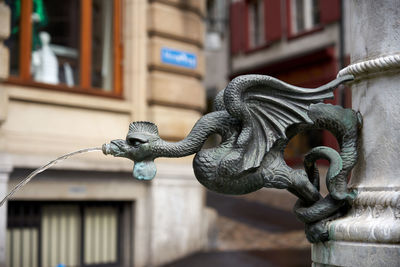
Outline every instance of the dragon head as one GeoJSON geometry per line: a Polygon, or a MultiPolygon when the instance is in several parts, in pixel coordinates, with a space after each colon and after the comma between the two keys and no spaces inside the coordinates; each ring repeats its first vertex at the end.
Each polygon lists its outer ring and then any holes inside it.
{"type": "Polygon", "coordinates": [[[134,165],[133,174],[134,178],[141,180],[151,180],[156,175],[156,167],[154,162],[155,156],[152,148],[154,143],[160,140],[157,127],[154,123],[140,121],[131,123],[129,127],[129,131],[125,140],[120,139],[114,140],[109,143],[102,146],[103,153],[107,155],[111,154],[116,157],[124,157],[134,161],[134,165]]]}

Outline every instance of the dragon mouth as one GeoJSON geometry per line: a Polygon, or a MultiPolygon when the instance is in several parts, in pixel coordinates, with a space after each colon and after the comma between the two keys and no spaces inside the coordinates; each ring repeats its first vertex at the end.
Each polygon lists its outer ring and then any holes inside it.
{"type": "Polygon", "coordinates": [[[130,148],[131,148],[125,140],[119,139],[118,140],[114,140],[109,143],[103,144],[102,150],[105,155],[112,155],[116,157],[123,157],[128,158],[134,161],[133,177],[139,180],[150,180],[154,178],[157,172],[156,167],[154,161],[150,159],[146,160],[135,160],[129,152],[130,148]]]}
{"type": "Polygon", "coordinates": [[[116,157],[127,157],[127,153],[129,152],[129,145],[125,142],[127,141],[120,139],[116,139],[118,140],[113,140],[109,143],[107,143],[102,145],[102,150],[105,155],[112,155],[116,157]]]}

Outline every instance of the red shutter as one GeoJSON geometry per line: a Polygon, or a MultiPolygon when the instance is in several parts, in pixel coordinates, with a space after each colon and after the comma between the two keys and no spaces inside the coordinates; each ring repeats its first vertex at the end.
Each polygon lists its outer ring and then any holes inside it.
{"type": "Polygon", "coordinates": [[[265,31],[266,41],[269,42],[281,39],[282,35],[281,11],[281,0],[264,0],[264,21],[265,25],[264,27],[265,31]]]}
{"type": "Polygon", "coordinates": [[[230,29],[231,53],[234,54],[241,52],[245,49],[245,24],[246,26],[245,19],[245,4],[242,0],[238,2],[235,2],[230,5],[230,29]]]}
{"type": "Polygon", "coordinates": [[[327,24],[338,21],[340,18],[340,0],[319,0],[320,12],[321,23],[323,24],[327,24]]]}

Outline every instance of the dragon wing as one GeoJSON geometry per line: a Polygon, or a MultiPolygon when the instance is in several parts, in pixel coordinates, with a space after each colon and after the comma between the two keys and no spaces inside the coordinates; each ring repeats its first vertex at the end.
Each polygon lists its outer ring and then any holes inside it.
{"type": "Polygon", "coordinates": [[[259,75],[243,75],[232,80],[224,90],[224,92],[218,95],[216,99],[216,110],[225,108],[231,115],[242,122],[242,128],[236,143],[241,152],[241,161],[239,169],[243,171],[259,167],[264,156],[271,148],[277,140],[287,140],[286,131],[290,125],[305,123],[313,123],[307,114],[311,104],[320,102],[326,99],[333,98],[333,89],[337,87],[340,83],[353,79],[352,75],[344,76],[318,88],[310,89],[293,86],[269,76],[259,75]]]}

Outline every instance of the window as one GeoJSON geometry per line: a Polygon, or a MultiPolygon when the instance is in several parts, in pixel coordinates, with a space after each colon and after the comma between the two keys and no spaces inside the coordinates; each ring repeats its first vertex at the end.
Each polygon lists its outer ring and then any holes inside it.
{"type": "Polygon", "coordinates": [[[261,46],[265,44],[264,17],[264,0],[253,0],[255,1],[250,1],[248,4],[248,12],[249,34],[249,47],[251,48],[255,48],[261,46]]]}
{"type": "Polygon", "coordinates": [[[131,244],[131,229],[133,224],[130,213],[132,204],[128,202],[60,202],[10,201],[8,208],[7,237],[6,242],[7,252],[6,259],[8,267],[21,267],[28,266],[32,267],[73,266],[126,266],[130,255],[123,255],[122,244],[131,244]]]}
{"type": "Polygon", "coordinates": [[[5,42],[10,50],[10,82],[33,86],[114,96],[121,96],[122,91],[121,80],[121,55],[122,51],[121,38],[121,0],[64,0],[60,1],[46,0],[7,0],[12,13],[11,34],[10,38],[5,42]]]}
{"type": "Polygon", "coordinates": [[[310,30],[320,23],[320,19],[319,0],[291,0],[291,30],[292,34],[295,34],[310,30]]]}

